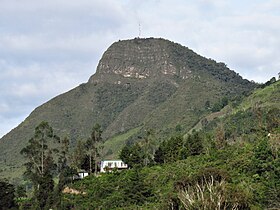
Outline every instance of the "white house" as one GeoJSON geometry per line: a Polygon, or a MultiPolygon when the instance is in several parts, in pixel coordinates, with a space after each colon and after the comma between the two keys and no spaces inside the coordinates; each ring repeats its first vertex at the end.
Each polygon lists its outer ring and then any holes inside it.
{"type": "Polygon", "coordinates": [[[127,169],[128,167],[127,163],[126,165],[122,160],[103,160],[105,161],[101,161],[100,168],[100,172],[103,173],[108,171],[112,171],[115,167],[118,170],[127,169]]]}

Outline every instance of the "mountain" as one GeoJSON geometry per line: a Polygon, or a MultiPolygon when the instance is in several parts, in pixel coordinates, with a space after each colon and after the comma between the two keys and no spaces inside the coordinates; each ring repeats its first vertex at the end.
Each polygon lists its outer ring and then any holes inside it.
{"type": "Polygon", "coordinates": [[[19,152],[25,146],[32,135],[35,127],[42,121],[47,121],[53,127],[55,132],[61,137],[68,136],[73,146],[78,139],[87,139],[94,124],[99,123],[102,127],[107,153],[116,156],[118,150],[128,139],[136,141],[145,129],[152,129],[156,131],[157,136],[167,135],[177,127],[185,133],[194,126],[201,118],[209,113],[209,108],[219,102],[221,98],[229,98],[251,92],[257,85],[246,80],[230,69],[223,63],[218,63],[211,59],[204,58],[186,47],[167,40],[155,38],[142,39],[136,38],[134,39],[115,42],[107,49],[100,60],[95,74],[85,83],[67,92],[56,97],[35,109],[23,122],[0,140],[0,164],[2,177],[18,177],[22,171],[22,165],[24,161],[19,152]]]}

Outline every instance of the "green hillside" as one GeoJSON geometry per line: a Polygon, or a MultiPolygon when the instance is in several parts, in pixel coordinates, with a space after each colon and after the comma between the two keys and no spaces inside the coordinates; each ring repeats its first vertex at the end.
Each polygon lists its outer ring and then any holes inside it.
{"type": "Polygon", "coordinates": [[[217,125],[217,123],[221,123],[227,122],[232,123],[233,118],[240,115],[244,115],[243,117],[247,116],[251,122],[242,122],[245,124],[239,126],[245,127],[251,124],[251,127],[258,126],[256,120],[257,122],[257,112],[261,112],[263,119],[271,110],[279,109],[280,99],[280,81],[278,81],[266,87],[255,89],[248,97],[242,96],[243,97],[233,98],[229,103],[229,104],[219,111],[210,113],[201,119],[191,130],[195,129],[196,130],[200,130],[205,127],[209,127],[217,125]],[[255,117],[255,121],[252,121],[251,117],[255,117]]]}
{"type": "Polygon", "coordinates": [[[238,106],[239,110],[243,109],[243,110],[247,109],[256,105],[259,107],[267,107],[274,108],[272,107],[279,108],[280,98],[280,83],[279,79],[278,81],[266,87],[258,89],[255,91],[241,103],[239,107],[238,106]]]}
{"type": "Polygon", "coordinates": [[[19,153],[31,137],[36,126],[43,121],[49,122],[56,134],[61,137],[68,136],[73,148],[79,140],[86,140],[89,136],[93,125],[99,122],[103,131],[103,138],[109,142],[105,146],[107,157],[116,156],[120,147],[128,140],[132,142],[138,141],[146,130],[151,129],[155,130],[158,142],[165,136],[171,135],[175,128],[179,125],[181,132],[186,132],[194,126],[203,116],[207,115],[211,111],[205,106],[206,102],[211,106],[217,103],[223,97],[229,98],[248,93],[254,89],[257,85],[242,78],[223,63],[218,63],[211,59],[204,58],[186,47],[163,39],[148,38],[150,39],[136,39],[121,41],[112,44],[106,51],[99,62],[96,72],[87,83],[82,84],[66,93],[60,95],[38,107],[18,126],[0,140],[0,166],[1,170],[0,177],[6,177],[10,179],[17,178],[22,171],[23,158],[19,153]]]}
{"type": "Polygon", "coordinates": [[[166,144],[160,143],[163,149],[161,153],[156,152],[154,158],[155,162],[148,167],[141,167],[141,162],[130,170],[119,172],[104,174],[99,177],[92,176],[68,186],[85,194],[76,195],[64,194],[63,208],[93,209],[97,208],[106,209],[280,209],[280,203],[280,106],[280,80],[266,87],[257,89],[250,95],[242,100],[238,106],[229,108],[232,102],[225,108],[219,112],[213,113],[206,117],[213,120],[201,129],[199,133],[188,134],[184,140],[176,141],[175,138],[165,139],[166,144]],[[199,143],[200,138],[202,142],[202,150],[197,154],[187,152],[184,157],[179,154],[199,143]],[[157,154],[161,154],[162,158],[167,160],[162,163],[157,162],[158,158],[157,154]],[[168,152],[172,154],[179,152],[175,159],[169,159],[168,152]],[[191,135],[195,140],[190,146],[188,143],[191,135]],[[177,144],[181,141],[184,144],[177,144]]]}

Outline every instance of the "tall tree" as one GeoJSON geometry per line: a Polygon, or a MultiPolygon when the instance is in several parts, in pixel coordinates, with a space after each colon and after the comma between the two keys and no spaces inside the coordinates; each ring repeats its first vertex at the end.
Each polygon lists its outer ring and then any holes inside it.
{"type": "Polygon", "coordinates": [[[220,126],[216,128],[215,138],[216,140],[216,147],[217,149],[221,149],[225,147],[226,143],[225,134],[224,126],[222,125],[220,125],[220,126]]]}
{"type": "Polygon", "coordinates": [[[144,177],[139,167],[136,167],[127,173],[126,182],[124,186],[124,191],[125,199],[126,199],[128,203],[133,204],[140,205],[144,203],[148,198],[152,196],[152,194],[150,189],[144,182],[144,177]]]}
{"type": "Polygon", "coordinates": [[[164,162],[164,157],[165,153],[164,148],[164,143],[161,143],[159,147],[156,151],[154,157],[154,161],[159,164],[163,164],[164,162]]]}
{"type": "Polygon", "coordinates": [[[66,137],[60,141],[59,150],[57,161],[57,166],[58,180],[59,180],[54,192],[54,195],[57,208],[61,203],[61,199],[62,193],[61,193],[64,188],[64,186],[68,183],[72,181],[72,178],[74,174],[77,174],[77,170],[76,170],[70,166],[69,142],[69,139],[66,137]]]}
{"type": "Polygon", "coordinates": [[[71,163],[72,167],[76,169],[77,170],[82,169],[86,169],[82,167],[84,160],[86,157],[86,146],[84,142],[80,140],[79,139],[76,145],[72,154],[71,155],[71,163]]]}
{"type": "Polygon", "coordinates": [[[158,148],[155,153],[154,160],[156,163],[160,163],[174,162],[181,159],[185,159],[187,155],[186,149],[184,144],[185,144],[182,136],[180,135],[176,136],[174,136],[169,139],[162,142],[160,144],[158,148]]]}
{"type": "Polygon", "coordinates": [[[143,154],[143,158],[144,158],[143,162],[144,166],[146,166],[152,162],[156,149],[156,145],[154,135],[154,131],[152,129],[148,129],[150,130],[147,130],[143,139],[139,144],[140,144],[143,154]]]}
{"type": "Polygon", "coordinates": [[[50,147],[50,143],[51,144],[59,143],[59,137],[54,135],[52,127],[46,122],[42,122],[35,128],[35,132],[33,137],[29,140],[29,144],[21,150],[21,154],[29,161],[24,165],[26,166],[25,177],[29,179],[33,183],[34,189],[34,194],[40,208],[44,208],[51,196],[51,191],[52,193],[54,187],[54,183],[52,178],[55,172],[56,166],[54,159],[53,154],[59,152],[54,146],[50,147]]]}
{"type": "Polygon", "coordinates": [[[94,172],[95,176],[97,175],[98,157],[99,152],[101,148],[100,145],[101,147],[100,143],[102,143],[102,132],[101,127],[98,123],[94,125],[91,134],[91,136],[87,141],[86,145],[89,152],[89,156],[90,174],[92,171],[92,156],[95,162],[94,167],[94,172]]]}

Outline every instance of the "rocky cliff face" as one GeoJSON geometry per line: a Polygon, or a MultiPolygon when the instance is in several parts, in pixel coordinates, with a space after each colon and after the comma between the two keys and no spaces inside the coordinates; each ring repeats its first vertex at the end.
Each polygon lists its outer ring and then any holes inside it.
{"type": "MultiPolygon", "coordinates": [[[[185,47],[167,40],[149,38],[151,39],[137,39],[121,41],[112,44],[101,58],[95,74],[91,76],[88,82],[79,86],[68,92],[58,96],[34,110],[26,120],[0,140],[0,161],[1,175],[6,177],[22,169],[23,160],[19,152],[25,146],[32,135],[35,127],[42,121],[47,121],[54,128],[58,135],[69,137],[73,145],[80,139],[87,139],[94,124],[98,123],[102,126],[104,139],[111,141],[106,150],[113,149],[114,144],[124,144],[126,139],[115,143],[112,137],[128,133],[125,138],[137,140],[143,130],[150,128],[154,129],[159,136],[163,136],[174,131],[175,126],[180,125],[183,132],[187,132],[199,119],[209,112],[205,107],[205,102],[215,103],[222,97],[231,97],[253,89],[254,85],[226,67],[224,63],[218,63],[213,60],[204,58],[185,47]]],[[[112,152],[117,156],[117,150],[112,152]]]]}
{"type": "Polygon", "coordinates": [[[170,47],[173,43],[169,41],[162,39],[140,39],[136,38],[132,40],[120,41],[115,43],[111,45],[102,57],[96,70],[96,74],[90,78],[89,82],[93,83],[97,81],[96,77],[99,76],[103,78],[109,75],[117,75],[121,76],[125,78],[146,79],[151,78],[159,78],[166,75],[173,76],[177,76],[183,79],[187,78],[191,71],[187,66],[183,66],[179,69],[176,65],[176,60],[169,54],[173,52],[170,47]]]}

